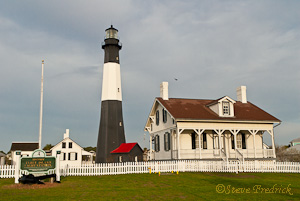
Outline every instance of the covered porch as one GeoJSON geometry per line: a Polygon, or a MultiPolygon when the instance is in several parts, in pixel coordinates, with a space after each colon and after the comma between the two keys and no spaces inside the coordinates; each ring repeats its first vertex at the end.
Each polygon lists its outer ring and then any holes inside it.
{"type": "Polygon", "coordinates": [[[228,127],[228,124],[225,126],[221,124],[217,127],[215,123],[214,128],[208,126],[204,127],[190,126],[191,127],[183,126],[179,126],[171,131],[171,159],[199,159],[222,160],[226,161],[229,160],[238,160],[243,161],[246,159],[276,159],[273,129],[273,124],[265,125],[240,125],[233,127],[228,127]],[[272,149],[265,149],[263,145],[263,136],[268,135],[270,136],[272,143],[272,149]]]}

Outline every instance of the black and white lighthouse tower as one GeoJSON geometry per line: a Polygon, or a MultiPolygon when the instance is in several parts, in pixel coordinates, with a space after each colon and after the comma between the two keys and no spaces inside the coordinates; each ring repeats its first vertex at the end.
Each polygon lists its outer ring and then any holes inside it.
{"type": "Polygon", "coordinates": [[[118,37],[118,30],[111,25],[111,27],[105,30],[106,34],[104,42],[102,44],[102,49],[104,49],[104,59],[103,74],[101,106],[101,113],[99,130],[96,154],[96,163],[114,162],[110,152],[119,147],[123,143],[125,143],[125,139],[123,119],[122,108],[122,97],[121,82],[120,65],[119,52],[122,47],[118,37]]]}

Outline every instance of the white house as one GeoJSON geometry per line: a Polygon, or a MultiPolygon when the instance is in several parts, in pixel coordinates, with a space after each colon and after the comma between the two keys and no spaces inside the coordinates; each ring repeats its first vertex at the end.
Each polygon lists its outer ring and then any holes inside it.
{"type": "Polygon", "coordinates": [[[150,112],[144,129],[150,133],[150,160],[157,160],[190,159],[217,160],[257,160],[261,159],[266,160],[274,160],[276,157],[275,153],[274,136],[273,128],[275,124],[279,124],[281,121],[253,104],[247,101],[246,94],[246,87],[242,86],[237,89],[237,100],[233,100],[231,97],[225,96],[216,100],[200,99],[190,99],[168,98],[168,82],[163,82],[160,87],[160,97],[156,98],[150,112]],[[272,144],[272,149],[266,149],[263,139],[265,135],[271,136],[272,144]]]}
{"type": "Polygon", "coordinates": [[[14,165],[16,164],[16,151],[21,151],[21,157],[32,156],[33,151],[39,148],[39,143],[37,142],[12,142],[11,149],[10,148],[11,154],[11,164],[14,165]]]}
{"type": "Polygon", "coordinates": [[[66,129],[66,133],[64,133],[63,140],[50,149],[52,154],[52,156],[56,156],[58,150],[59,152],[60,150],[60,166],[61,166],[65,167],[66,165],[71,166],[79,166],[84,163],[92,163],[93,158],[93,154],[84,150],[82,147],[72,140],[69,136],[69,129],[66,129]],[[84,161],[82,160],[83,156],[89,159],[88,161],[84,161]]]}

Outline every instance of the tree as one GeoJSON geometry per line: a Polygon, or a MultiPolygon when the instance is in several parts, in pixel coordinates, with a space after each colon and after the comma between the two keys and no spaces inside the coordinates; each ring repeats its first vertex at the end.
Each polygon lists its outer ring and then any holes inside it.
{"type": "Polygon", "coordinates": [[[46,144],[43,149],[44,150],[49,150],[54,146],[51,144],[46,144]]]}
{"type": "Polygon", "coordinates": [[[90,152],[91,150],[96,152],[96,147],[92,147],[90,146],[88,147],[87,147],[82,148],[86,151],[90,152]]]}

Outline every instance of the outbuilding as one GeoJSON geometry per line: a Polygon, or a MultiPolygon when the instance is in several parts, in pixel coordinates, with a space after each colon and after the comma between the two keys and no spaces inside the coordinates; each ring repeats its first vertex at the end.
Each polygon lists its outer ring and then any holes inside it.
{"type": "Polygon", "coordinates": [[[39,148],[39,143],[37,142],[13,142],[10,149],[11,153],[12,161],[11,159],[11,164],[14,165],[16,164],[16,151],[21,151],[21,157],[27,157],[32,155],[33,151],[39,148]]]}
{"type": "Polygon", "coordinates": [[[143,151],[139,145],[139,144],[135,142],[136,143],[123,143],[116,149],[110,152],[111,153],[113,157],[112,156],[113,161],[111,162],[135,162],[142,161],[143,159],[143,151]]]}

